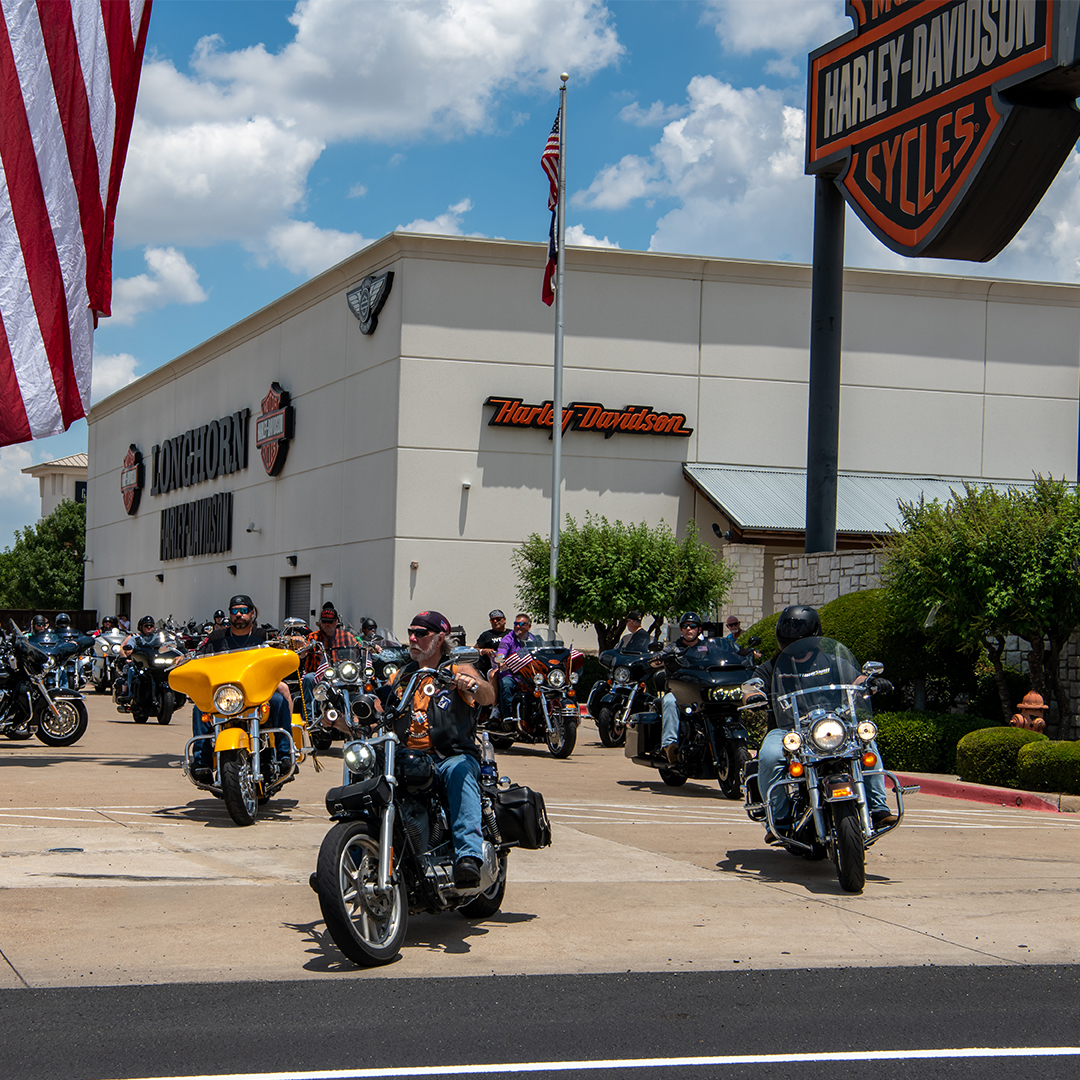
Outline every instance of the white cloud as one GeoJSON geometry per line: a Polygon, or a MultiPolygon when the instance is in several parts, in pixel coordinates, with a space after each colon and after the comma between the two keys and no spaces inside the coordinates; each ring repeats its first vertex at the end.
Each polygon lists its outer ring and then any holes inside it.
{"type": "Polygon", "coordinates": [[[638,198],[650,197],[664,192],[664,186],[660,181],[661,168],[659,162],[646,159],[636,155],[626,155],[615,165],[607,166],[598,173],[587,190],[575,193],[571,199],[571,204],[599,209],[622,209],[638,198]]]}
{"type": "Polygon", "coordinates": [[[272,227],[267,234],[266,250],[260,255],[265,262],[270,254],[291,272],[311,277],[347,258],[372,242],[360,234],[321,228],[309,222],[290,221],[272,227]]]}
{"type": "Polygon", "coordinates": [[[108,396],[134,381],[138,377],[134,372],[139,363],[135,357],[128,353],[113,354],[95,353],[93,360],[92,404],[96,404],[108,396]]]}
{"type": "Polygon", "coordinates": [[[616,242],[611,242],[606,235],[601,239],[586,232],[582,224],[567,226],[565,235],[567,246],[573,246],[618,249],[620,245],[616,242]]]}
{"type": "MultiPolygon", "coordinates": [[[[21,470],[35,464],[29,451],[22,445],[10,445],[0,448],[0,488],[4,493],[4,518],[10,520],[18,518],[36,520],[40,507],[39,483],[35,478],[22,474],[21,470]]],[[[6,537],[0,535],[0,547],[8,549],[14,541],[10,534],[6,537]]]]}
{"type": "MultiPolygon", "coordinates": [[[[457,236],[465,235],[461,226],[461,221],[464,215],[472,209],[473,205],[470,199],[466,198],[447,208],[447,211],[429,220],[417,219],[405,225],[398,226],[399,231],[428,234],[452,235],[457,236]]],[[[474,233],[468,235],[481,235],[474,233]]]]}
{"type": "Polygon", "coordinates": [[[351,199],[356,198],[362,198],[367,195],[368,189],[365,185],[358,183],[351,185],[346,197],[351,199]]]}
{"type": "Polygon", "coordinates": [[[806,73],[806,55],[818,47],[850,31],[853,26],[852,20],[843,14],[843,5],[833,0],[771,0],[766,4],[758,0],[708,0],[702,20],[714,25],[716,34],[724,48],[743,56],[759,50],[777,53],[776,59],[765,62],[765,71],[790,78],[806,73]]]}
{"type": "Polygon", "coordinates": [[[150,271],[131,278],[114,280],[112,313],[109,323],[117,325],[130,325],[145,311],[175,303],[190,304],[205,302],[207,294],[199,284],[197,272],[182,253],[171,247],[166,248],[146,247],[143,256],[150,271]]]}
{"type": "Polygon", "coordinates": [[[662,101],[657,100],[647,110],[643,110],[636,100],[622,109],[619,114],[620,119],[640,127],[659,127],[675,119],[682,117],[686,112],[686,108],[682,106],[665,106],[662,101]]]}

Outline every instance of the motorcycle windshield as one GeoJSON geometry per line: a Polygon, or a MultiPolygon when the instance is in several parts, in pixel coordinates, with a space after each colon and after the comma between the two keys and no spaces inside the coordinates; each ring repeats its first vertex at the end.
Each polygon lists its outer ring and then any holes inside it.
{"type": "Polygon", "coordinates": [[[635,632],[621,649],[622,653],[636,654],[647,653],[649,640],[648,632],[643,628],[635,632]]]}
{"type": "Polygon", "coordinates": [[[846,646],[831,638],[808,638],[796,642],[786,648],[775,660],[772,682],[772,701],[779,727],[795,728],[817,710],[823,710],[854,722],[872,719],[869,691],[857,683],[862,674],[855,657],[846,646]]]}
{"type": "Polygon", "coordinates": [[[347,646],[331,649],[333,662],[339,663],[346,661],[360,662],[362,658],[362,650],[357,647],[347,646]]]}
{"type": "Polygon", "coordinates": [[[702,640],[687,649],[678,659],[679,667],[706,670],[722,670],[726,668],[749,668],[751,664],[750,659],[741,653],[731,638],[713,638],[702,640]]]}

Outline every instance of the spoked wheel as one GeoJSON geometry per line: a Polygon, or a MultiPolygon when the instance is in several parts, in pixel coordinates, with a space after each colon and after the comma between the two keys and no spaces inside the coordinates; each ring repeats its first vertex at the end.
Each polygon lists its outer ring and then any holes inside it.
{"type": "Polygon", "coordinates": [[[854,803],[834,804],[833,810],[835,834],[835,859],[837,875],[842,888],[847,892],[858,893],[863,890],[865,882],[865,847],[857,807],[854,803]]]}
{"type": "Polygon", "coordinates": [[[506,887],[508,857],[504,854],[498,860],[498,877],[492,886],[459,908],[460,913],[467,918],[474,919],[488,918],[496,913],[501,907],[506,887]]]}
{"type": "Polygon", "coordinates": [[[86,731],[88,723],[88,714],[84,702],[77,698],[62,698],[53,700],[57,711],[56,715],[46,707],[42,709],[38,719],[37,736],[40,741],[50,746],[68,746],[78,741],[86,731]]]}
{"type": "Polygon", "coordinates": [[[597,717],[597,726],[601,743],[606,747],[617,747],[625,744],[626,734],[626,723],[617,721],[611,706],[602,706],[597,717]]]}
{"type": "Polygon", "coordinates": [[[659,774],[661,779],[665,785],[673,787],[679,787],[686,783],[687,777],[684,775],[665,768],[659,768],[659,774]]]}
{"type": "Polygon", "coordinates": [[[725,749],[724,759],[718,770],[718,780],[721,791],[728,799],[739,799],[742,793],[741,788],[741,780],[744,766],[750,759],[749,751],[743,744],[733,746],[729,744],[725,749]]]}
{"type": "Polygon", "coordinates": [[[380,845],[367,822],[338,822],[324,838],[319,853],[316,876],[321,911],[333,941],[347,958],[362,966],[376,966],[391,962],[398,954],[407,929],[408,908],[404,885],[400,878],[384,895],[378,891],[378,869],[380,845]]]}
{"type": "Polygon", "coordinates": [[[554,717],[554,731],[546,731],[546,740],[549,750],[553,757],[560,759],[568,758],[576,745],[577,724],[572,719],[568,720],[562,713],[557,713],[554,717]]]}
{"type": "Polygon", "coordinates": [[[256,779],[253,773],[250,756],[246,750],[238,749],[221,752],[219,759],[219,766],[222,791],[227,811],[232,819],[237,825],[246,826],[253,824],[257,817],[259,801],[256,779]]]}

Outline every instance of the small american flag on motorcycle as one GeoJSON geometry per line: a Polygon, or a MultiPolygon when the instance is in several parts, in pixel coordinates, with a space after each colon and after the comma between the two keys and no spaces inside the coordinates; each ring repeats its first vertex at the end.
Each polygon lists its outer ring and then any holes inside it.
{"type": "Polygon", "coordinates": [[[520,671],[532,661],[533,657],[531,653],[527,651],[520,651],[505,657],[502,667],[504,672],[512,673],[516,673],[520,671]]]}

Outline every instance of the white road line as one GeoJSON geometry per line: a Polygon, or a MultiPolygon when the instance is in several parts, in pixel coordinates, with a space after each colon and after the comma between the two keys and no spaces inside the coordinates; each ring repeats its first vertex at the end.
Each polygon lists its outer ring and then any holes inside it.
{"type": "Polygon", "coordinates": [[[294,1072],[206,1074],[147,1078],[142,1080],[367,1080],[371,1078],[476,1074],[565,1072],[628,1069],[681,1068],[704,1066],[912,1060],[1025,1058],[1080,1056],[1080,1047],[979,1047],[886,1051],[862,1051],[786,1054],[562,1061],[428,1066],[294,1072]]]}

